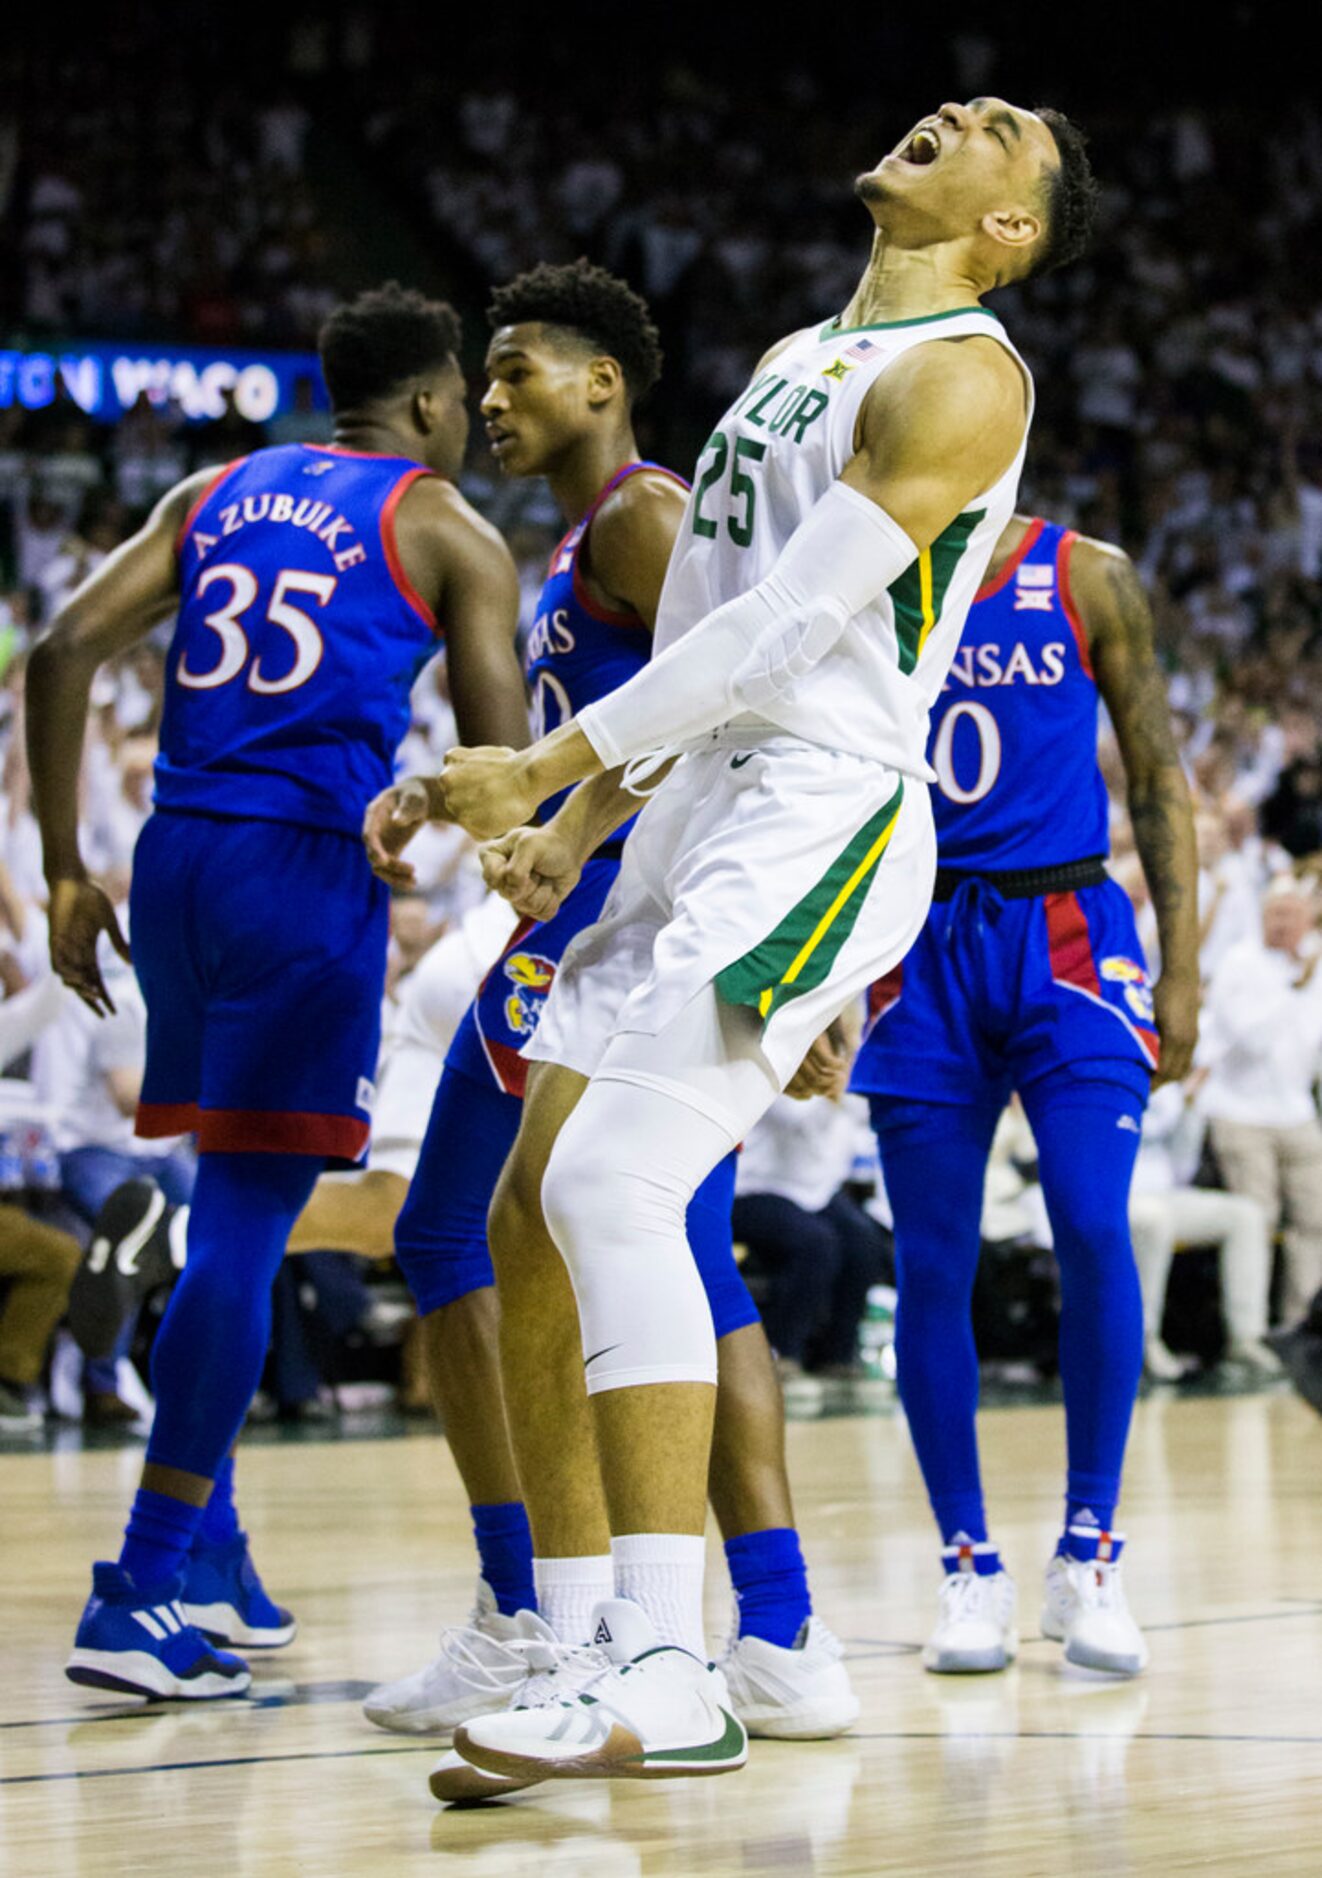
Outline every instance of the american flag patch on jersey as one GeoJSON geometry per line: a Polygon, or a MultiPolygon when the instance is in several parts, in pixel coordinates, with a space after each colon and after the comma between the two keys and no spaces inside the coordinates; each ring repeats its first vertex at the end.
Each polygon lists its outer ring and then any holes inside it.
{"type": "Polygon", "coordinates": [[[875,343],[867,338],[863,338],[845,351],[843,356],[847,358],[864,358],[873,351],[878,349],[875,343]]]}

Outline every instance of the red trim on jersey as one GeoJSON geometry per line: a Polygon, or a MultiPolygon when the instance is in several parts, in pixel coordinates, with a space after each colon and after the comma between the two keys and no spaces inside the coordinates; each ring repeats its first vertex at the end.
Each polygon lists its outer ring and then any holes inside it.
{"type": "Polygon", "coordinates": [[[1075,892],[1045,894],[1044,901],[1048,934],[1050,971],[1054,981],[1072,986],[1100,998],[1101,992],[1086,916],[1075,892]]]}
{"type": "Polygon", "coordinates": [[[1061,603],[1074,635],[1082,668],[1090,679],[1095,679],[1087,630],[1077,610],[1070,583],[1069,570],[1073,550],[1079,539],[1077,532],[1070,530],[1062,534],[1057,551],[1057,588],[1061,603]]]}
{"type": "Polygon", "coordinates": [[[401,595],[433,633],[443,637],[443,628],[438,624],[435,613],[407,576],[399,555],[395,534],[396,512],[403,497],[416,481],[431,474],[425,467],[418,467],[404,473],[391,490],[382,508],[380,519],[381,542],[391,575],[401,595]]]}
{"type": "Polygon", "coordinates": [[[236,1152],[315,1155],[357,1161],[368,1145],[370,1123],[357,1116],[304,1112],[203,1109],[199,1113],[198,1144],[200,1152],[236,1152]]]}
{"type": "Polygon", "coordinates": [[[176,557],[182,554],[186,537],[201,509],[224,480],[249,458],[241,457],[222,466],[208,482],[192,504],[176,535],[174,547],[176,557]]]}
{"type": "Polygon", "coordinates": [[[994,575],[985,580],[975,594],[974,604],[989,598],[1002,590],[1039,539],[1046,525],[1044,518],[1033,518],[1021,542],[994,575]]]}
{"type": "Polygon", "coordinates": [[[317,452],[367,460],[390,460],[393,453],[387,453],[359,450],[339,444],[304,443],[301,447],[317,452]]]}
{"type": "Polygon", "coordinates": [[[572,571],[572,582],[575,599],[591,617],[603,623],[619,627],[631,627],[646,632],[651,630],[636,612],[621,613],[612,611],[591,597],[580,575],[579,556],[586,545],[592,522],[603,503],[628,478],[642,471],[648,471],[666,476],[687,490],[690,486],[683,477],[659,465],[642,461],[624,466],[611,477],[594,499],[580,525],[582,531],[574,552],[572,571]]]}
{"type": "Polygon", "coordinates": [[[136,1114],[134,1132],[140,1138],[157,1138],[175,1136],[196,1131],[199,1119],[199,1111],[197,1103],[164,1104],[158,1103],[139,1103],[136,1114]]]}

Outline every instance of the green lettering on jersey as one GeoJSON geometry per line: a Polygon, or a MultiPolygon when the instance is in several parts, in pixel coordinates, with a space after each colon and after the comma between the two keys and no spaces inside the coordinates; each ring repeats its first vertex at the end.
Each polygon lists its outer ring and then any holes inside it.
{"type": "Polygon", "coordinates": [[[783,428],[788,432],[792,430],[795,434],[794,441],[799,444],[803,443],[805,430],[829,407],[829,394],[808,386],[804,396],[791,416],[787,418],[783,428]]]}
{"type": "Polygon", "coordinates": [[[760,414],[785,386],[788,382],[782,377],[776,377],[772,384],[746,414],[749,423],[762,427],[766,421],[760,414]]]}

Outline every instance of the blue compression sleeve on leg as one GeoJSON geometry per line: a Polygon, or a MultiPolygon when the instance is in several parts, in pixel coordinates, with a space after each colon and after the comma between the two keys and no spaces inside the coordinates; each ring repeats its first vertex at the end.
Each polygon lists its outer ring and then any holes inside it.
{"type": "Polygon", "coordinates": [[[438,1085],[415,1174],[395,1228],[395,1256],[423,1317],[495,1282],[487,1240],[487,1215],[499,1176],[518,1132],[522,1106],[518,1097],[446,1066],[438,1085]]]}
{"type": "Polygon", "coordinates": [[[501,1615],[512,1616],[521,1609],[536,1611],[537,1603],[533,1572],[533,1544],[528,1517],[523,1502],[497,1503],[470,1507],[482,1574],[495,1597],[501,1615]]]}
{"type": "Polygon", "coordinates": [[[323,1165],[313,1156],[223,1153],[201,1156],[189,1222],[187,1263],[172,1295],[153,1350],[152,1376],[157,1405],[146,1461],[213,1479],[234,1442],[260,1379],[270,1334],[272,1285],[294,1223],[306,1203],[323,1165]]]}
{"type": "Polygon", "coordinates": [[[790,1648],[813,1610],[798,1532],[792,1528],[775,1528],[740,1535],[725,1542],[725,1552],[738,1607],[740,1636],[754,1636],[783,1648],[790,1648]]]}
{"type": "Polygon", "coordinates": [[[738,1154],[732,1152],[709,1174],[694,1194],[686,1215],[686,1234],[707,1296],[717,1340],[757,1322],[760,1314],[734,1259],[731,1219],[738,1154]]]}
{"type": "Polygon", "coordinates": [[[980,1222],[986,1162],[998,1116],[998,1110],[874,1097],[869,1101],[894,1220],[897,1279],[896,1342],[897,1384],[933,1511],[946,1545],[960,1536],[976,1543],[987,1539],[976,1435],[979,1374],[970,1307],[980,1248],[980,1222]]]}
{"type": "Polygon", "coordinates": [[[1038,1147],[1041,1182],[1054,1236],[1061,1286],[1060,1364],[1067,1425],[1068,1465],[1066,1523],[1110,1528],[1119,1496],[1123,1458],[1143,1360],[1143,1312],[1128,1220],[1129,1191],[1140,1132],[1146,1076],[1136,1068],[1132,1080],[1083,1077],[1078,1070],[1062,1070],[1033,1083],[1022,1094],[1038,1147]]]}

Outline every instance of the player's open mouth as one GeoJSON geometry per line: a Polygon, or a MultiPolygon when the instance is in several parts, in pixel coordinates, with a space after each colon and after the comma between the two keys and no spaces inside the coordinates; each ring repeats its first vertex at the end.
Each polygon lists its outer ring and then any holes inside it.
{"type": "Polygon", "coordinates": [[[929,124],[918,128],[896,154],[900,160],[918,166],[930,166],[941,154],[941,144],[939,133],[929,124]]]}
{"type": "Polygon", "coordinates": [[[514,433],[487,427],[487,435],[489,446],[493,452],[498,453],[507,444],[514,440],[514,433]]]}

